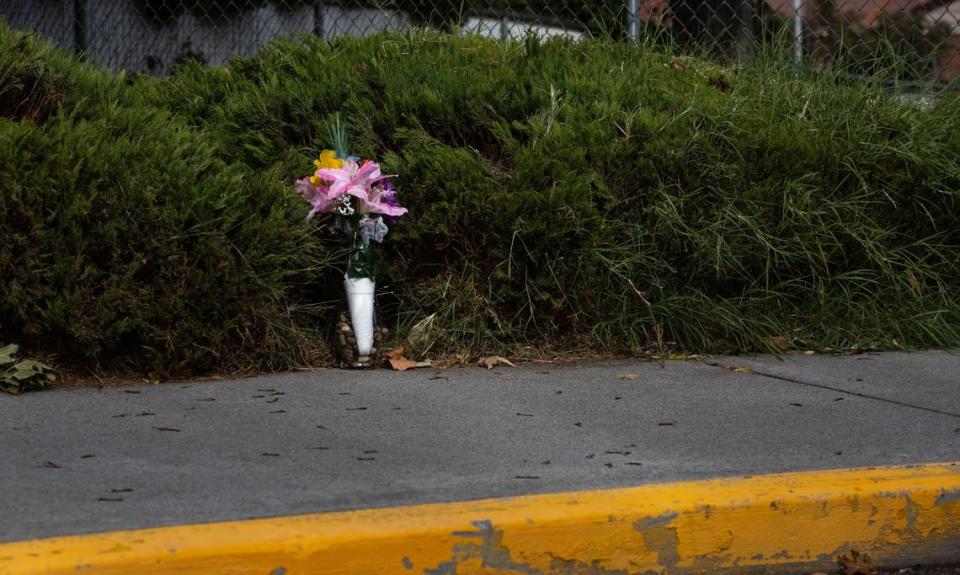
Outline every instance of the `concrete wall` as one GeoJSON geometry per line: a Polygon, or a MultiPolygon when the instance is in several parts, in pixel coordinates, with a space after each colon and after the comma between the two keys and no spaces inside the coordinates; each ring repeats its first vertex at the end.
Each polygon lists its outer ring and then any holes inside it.
{"type": "Polygon", "coordinates": [[[464,22],[461,28],[461,34],[476,34],[498,39],[523,39],[529,36],[534,35],[544,38],[563,37],[579,40],[585,36],[583,32],[545,24],[520,22],[506,18],[469,17],[464,22]]]}

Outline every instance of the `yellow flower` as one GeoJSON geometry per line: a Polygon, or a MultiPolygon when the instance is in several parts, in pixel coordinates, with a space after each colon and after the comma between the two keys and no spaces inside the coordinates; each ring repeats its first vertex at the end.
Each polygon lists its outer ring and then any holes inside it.
{"type": "Polygon", "coordinates": [[[318,159],[314,161],[314,163],[318,170],[327,168],[338,169],[342,168],[344,164],[344,160],[337,158],[336,151],[330,150],[323,150],[318,159]]]}

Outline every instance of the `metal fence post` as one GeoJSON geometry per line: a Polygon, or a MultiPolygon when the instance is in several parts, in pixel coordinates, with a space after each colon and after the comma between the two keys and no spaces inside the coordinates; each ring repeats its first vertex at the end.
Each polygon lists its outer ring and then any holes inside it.
{"type": "Polygon", "coordinates": [[[754,52],[756,44],[756,39],[754,31],[754,25],[756,17],[756,8],[753,0],[739,0],[737,15],[737,19],[739,22],[737,37],[737,56],[742,59],[750,57],[754,52]]]}
{"type": "Polygon", "coordinates": [[[326,33],[325,26],[325,5],[319,2],[314,5],[313,16],[314,20],[313,33],[316,37],[325,38],[326,33]]]}
{"type": "Polygon", "coordinates": [[[87,48],[86,25],[86,13],[85,0],[73,0],[73,30],[74,48],[75,52],[79,54],[85,52],[87,48]]]}
{"type": "Polygon", "coordinates": [[[640,18],[641,0],[626,0],[627,30],[628,37],[632,42],[636,42],[639,40],[640,32],[640,18]]]}
{"type": "Polygon", "coordinates": [[[802,14],[803,0],[793,0],[794,20],[795,59],[798,65],[802,63],[804,53],[803,40],[803,35],[804,31],[802,14]]]}

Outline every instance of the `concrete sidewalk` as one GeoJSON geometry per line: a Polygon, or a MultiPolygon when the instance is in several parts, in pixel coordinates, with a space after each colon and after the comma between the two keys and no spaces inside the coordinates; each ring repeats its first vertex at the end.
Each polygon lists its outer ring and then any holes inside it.
{"type": "Polygon", "coordinates": [[[536,364],[518,368],[360,372],[329,370],[238,380],[109,389],[64,390],[0,398],[0,483],[0,542],[71,534],[550,492],[563,492],[707,478],[781,472],[960,460],[960,355],[930,352],[825,356],[719,358],[701,362],[652,363],[623,361],[568,365],[536,364]]]}

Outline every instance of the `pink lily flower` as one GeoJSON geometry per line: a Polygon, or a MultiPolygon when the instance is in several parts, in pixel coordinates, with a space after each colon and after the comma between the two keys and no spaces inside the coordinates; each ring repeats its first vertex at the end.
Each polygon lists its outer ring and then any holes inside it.
{"type": "Polygon", "coordinates": [[[373,182],[382,178],[379,165],[374,162],[368,161],[359,166],[354,160],[345,160],[343,168],[323,168],[316,171],[317,177],[325,181],[330,182],[329,186],[331,195],[338,196],[345,194],[351,195],[365,201],[369,196],[369,190],[373,182]]]}
{"type": "Polygon", "coordinates": [[[329,195],[329,187],[312,183],[309,177],[298,180],[297,185],[299,191],[306,201],[313,206],[307,216],[308,220],[321,213],[328,213],[333,210],[335,203],[335,196],[329,195]]]}
{"type": "Polygon", "coordinates": [[[366,161],[360,164],[352,160],[345,160],[343,168],[326,168],[317,170],[316,176],[325,181],[330,182],[328,194],[335,198],[345,193],[360,199],[360,213],[377,213],[386,215],[397,216],[403,215],[407,210],[403,208],[386,203],[383,192],[382,187],[375,188],[376,184],[392,176],[383,176],[380,167],[376,162],[366,161]]]}

